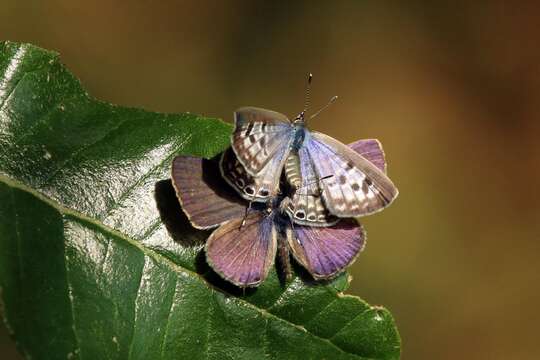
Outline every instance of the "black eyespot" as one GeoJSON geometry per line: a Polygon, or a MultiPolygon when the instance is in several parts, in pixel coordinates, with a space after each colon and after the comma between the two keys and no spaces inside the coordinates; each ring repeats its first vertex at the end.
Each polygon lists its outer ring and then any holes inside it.
{"type": "Polygon", "coordinates": [[[259,192],[259,195],[263,197],[265,197],[269,195],[269,191],[265,189],[261,189],[259,192]]]}
{"type": "Polygon", "coordinates": [[[302,211],[298,211],[295,213],[295,217],[299,218],[300,219],[304,219],[305,217],[305,213],[302,211]]]}
{"type": "Polygon", "coordinates": [[[236,182],[239,187],[242,188],[245,186],[245,183],[243,179],[242,178],[238,178],[236,182]]]}
{"type": "Polygon", "coordinates": [[[310,221],[314,221],[316,220],[316,216],[314,214],[310,214],[307,219],[310,221]]]}
{"type": "Polygon", "coordinates": [[[346,183],[347,180],[345,176],[343,175],[342,174],[339,178],[340,185],[341,183],[342,185],[346,183]]]}
{"type": "Polygon", "coordinates": [[[358,191],[360,188],[360,187],[357,183],[353,183],[351,186],[354,191],[358,191]]]}
{"type": "Polygon", "coordinates": [[[248,195],[252,195],[254,194],[254,190],[253,187],[249,186],[244,189],[244,190],[248,195]]]}

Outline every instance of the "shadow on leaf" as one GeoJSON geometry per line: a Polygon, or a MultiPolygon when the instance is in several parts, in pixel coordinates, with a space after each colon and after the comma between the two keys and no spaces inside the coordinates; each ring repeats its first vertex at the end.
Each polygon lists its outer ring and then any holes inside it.
{"type": "Polygon", "coordinates": [[[212,230],[200,230],[193,227],[181,207],[170,179],[158,181],[155,185],[155,198],[160,217],[172,239],[183,246],[188,247],[198,246],[204,243],[210,234],[212,230]]]}

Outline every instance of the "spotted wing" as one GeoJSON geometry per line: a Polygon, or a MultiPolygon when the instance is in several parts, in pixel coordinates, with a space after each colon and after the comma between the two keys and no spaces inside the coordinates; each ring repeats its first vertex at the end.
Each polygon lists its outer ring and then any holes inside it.
{"type": "MultiPolygon", "coordinates": [[[[295,190],[291,200],[287,205],[285,209],[294,222],[298,224],[312,226],[329,226],[333,225],[337,222],[337,218],[329,213],[321,199],[322,190],[322,186],[321,182],[328,181],[328,179],[319,179],[315,172],[312,161],[305,161],[301,163],[298,155],[291,153],[287,159],[285,166],[285,172],[287,180],[295,190]]],[[[383,171],[387,171],[382,146],[378,140],[372,139],[358,140],[348,146],[383,171]]],[[[299,149],[303,158],[309,158],[306,148],[299,149]]]]}
{"type": "Polygon", "coordinates": [[[239,108],[235,113],[235,128],[232,135],[231,142],[232,147],[239,161],[250,175],[257,176],[265,169],[269,162],[275,159],[280,165],[287,155],[291,144],[293,140],[293,127],[289,120],[283,115],[273,111],[252,107],[239,108]]]}
{"type": "Polygon", "coordinates": [[[345,219],[331,227],[295,226],[291,233],[287,238],[294,258],[316,279],[328,279],[333,277],[342,271],[348,266],[352,264],[364,246],[366,238],[365,233],[361,225],[352,219],[345,219]]]}
{"type": "Polygon", "coordinates": [[[238,160],[232,149],[228,148],[222,155],[220,163],[220,168],[221,174],[225,181],[231,186],[245,199],[249,201],[266,202],[271,198],[276,196],[279,190],[279,184],[281,173],[283,166],[283,160],[278,156],[272,159],[263,169],[258,176],[254,177],[248,174],[246,170],[238,160]]]}
{"type": "Polygon", "coordinates": [[[273,221],[273,216],[268,216],[263,212],[257,211],[249,214],[244,225],[240,227],[243,219],[239,218],[228,222],[222,225],[211,234],[206,244],[206,257],[209,264],[220,276],[239,287],[251,287],[258,286],[266,277],[276,255],[277,241],[277,231],[273,221]]]}
{"type": "Polygon", "coordinates": [[[235,194],[219,176],[219,170],[217,162],[189,156],[178,156],[173,160],[171,177],[174,188],[183,210],[194,227],[202,229],[206,229],[214,227],[224,222],[240,217],[244,215],[247,204],[235,194]]]}
{"type": "Polygon", "coordinates": [[[398,190],[384,172],[364,157],[360,155],[350,148],[336,140],[322,133],[312,132],[310,138],[304,143],[305,151],[300,153],[300,163],[308,162],[312,164],[319,179],[331,175],[327,180],[321,182],[323,201],[330,213],[339,217],[355,217],[368,215],[381,210],[390,204],[398,196],[398,190]]]}

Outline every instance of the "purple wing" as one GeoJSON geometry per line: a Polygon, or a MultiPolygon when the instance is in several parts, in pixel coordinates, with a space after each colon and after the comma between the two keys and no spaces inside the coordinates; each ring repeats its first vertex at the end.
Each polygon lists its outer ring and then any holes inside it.
{"type": "Polygon", "coordinates": [[[359,140],[348,145],[351,148],[356,152],[372,163],[378,168],[382,171],[386,173],[386,168],[385,155],[383,150],[382,145],[377,139],[362,139],[364,140],[359,140]]]}
{"type": "Polygon", "coordinates": [[[188,156],[178,156],[173,160],[171,177],[174,188],[183,210],[194,227],[202,229],[212,228],[227,221],[243,216],[247,205],[246,202],[239,198],[233,190],[222,180],[217,163],[214,161],[188,156]]]}
{"type": "Polygon", "coordinates": [[[258,176],[272,159],[281,165],[277,171],[280,175],[284,161],[289,152],[289,147],[293,140],[293,127],[287,118],[283,115],[273,111],[252,107],[239,108],[235,113],[235,127],[231,139],[231,145],[239,161],[250,175],[254,176],[258,176]]]}
{"type": "Polygon", "coordinates": [[[266,277],[276,255],[277,239],[277,230],[274,225],[272,216],[268,216],[263,212],[257,211],[249,214],[244,225],[240,228],[243,219],[241,218],[230,221],[222,225],[211,234],[206,244],[206,255],[209,265],[222,277],[228,281],[240,287],[249,287],[258,286],[266,277]]]}
{"type": "Polygon", "coordinates": [[[346,219],[331,227],[321,227],[295,226],[291,236],[288,236],[288,241],[294,257],[315,279],[328,279],[338,274],[353,262],[364,246],[366,237],[362,226],[353,219],[346,219]]]}

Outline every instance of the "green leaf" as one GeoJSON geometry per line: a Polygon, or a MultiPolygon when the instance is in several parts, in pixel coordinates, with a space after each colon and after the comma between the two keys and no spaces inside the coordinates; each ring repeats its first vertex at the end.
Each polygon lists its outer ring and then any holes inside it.
{"type": "Polygon", "coordinates": [[[327,284],[313,284],[300,276],[283,285],[274,269],[260,289],[242,292],[224,283],[207,266],[201,253],[208,232],[192,230],[181,211],[168,178],[171,159],[178,153],[212,157],[227,147],[231,127],[222,121],[189,114],[163,114],[112,105],[92,99],[58,60],[57,54],[33,46],[7,42],[0,44],[0,280],[3,317],[20,350],[27,358],[146,359],[398,359],[400,352],[400,340],[390,313],[383,308],[370,306],[359,298],[343,294],[350,280],[346,274],[327,284]]]}

